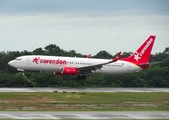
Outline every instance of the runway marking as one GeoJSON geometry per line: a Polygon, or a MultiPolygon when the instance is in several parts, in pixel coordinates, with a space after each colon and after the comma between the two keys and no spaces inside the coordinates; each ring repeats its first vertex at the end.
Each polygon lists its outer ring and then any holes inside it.
{"type": "Polygon", "coordinates": [[[164,111],[158,112],[149,112],[145,111],[133,112],[134,111],[128,112],[94,112],[35,112],[37,111],[31,112],[4,112],[0,111],[0,119],[169,119],[169,112],[164,111]]]}
{"type": "Polygon", "coordinates": [[[83,88],[77,89],[79,88],[75,89],[77,88],[65,88],[67,89],[63,88],[0,88],[0,92],[52,92],[56,91],[61,92],[65,91],[70,92],[169,92],[169,88],[83,88]]]}

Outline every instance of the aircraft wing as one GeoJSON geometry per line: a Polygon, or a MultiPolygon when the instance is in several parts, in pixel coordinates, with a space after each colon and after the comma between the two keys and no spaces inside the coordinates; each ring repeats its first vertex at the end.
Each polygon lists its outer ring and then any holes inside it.
{"type": "Polygon", "coordinates": [[[98,69],[101,69],[103,65],[104,65],[115,62],[120,58],[121,52],[117,53],[117,54],[114,59],[107,62],[93,65],[81,67],[77,67],[78,71],[85,73],[89,73],[98,69]]]}

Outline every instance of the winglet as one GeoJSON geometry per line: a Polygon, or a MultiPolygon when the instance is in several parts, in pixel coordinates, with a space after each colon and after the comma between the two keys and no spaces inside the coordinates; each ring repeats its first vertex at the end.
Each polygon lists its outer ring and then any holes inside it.
{"type": "Polygon", "coordinates": [[[121,53],[120,51],[118,54],[117,52],[117,54],[113,60],[111,61],[113,62],[117,62],[115,61],[119,60],[121,53]]]}
{"type": "Polygon", "coordinates": [[[87,58],[91,58],[91,54],[90,53],[87,57],[87,58]]]}

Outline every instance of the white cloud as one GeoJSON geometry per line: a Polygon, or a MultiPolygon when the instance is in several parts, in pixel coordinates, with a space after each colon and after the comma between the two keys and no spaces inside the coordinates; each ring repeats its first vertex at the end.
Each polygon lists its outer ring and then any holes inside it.
{"type": "Polygon", "coordinates": [[[113,54],[119,51],[126,51],[124,52],[132,51],[132,52],[151,34],[157,35],[156,43],[153,52],[162,52],[163,49],[169,45],[169,33],[168,35],[169,27],[169,15],[152,15],[122,16],[79,16],[75,15],[59,14],[35,13],[33,14],[28,14],[2,15],[0,17],[0,40],[1,44],[0,51],[7,50],[13,51],[18,50],[20,51],[27,50],[31,51],[39,47],[44,47],[50,44],[55,44],[66,50],[74,50],[83,54],[88,54],[90,53],[95,54],[101,50],[105,50],[113,54]]]}

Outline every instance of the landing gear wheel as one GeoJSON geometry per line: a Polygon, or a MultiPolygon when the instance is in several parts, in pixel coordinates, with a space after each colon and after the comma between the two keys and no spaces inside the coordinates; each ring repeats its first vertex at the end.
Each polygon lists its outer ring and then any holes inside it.
{"type": "Polygon", "coordinates": [[[77,77],[78,80],[81,80],[82,78],[79,74],[77,77]]]}
{"type": "Polygon", "coordinates": [[[84,79],[82,80],[86,80],[87,76],[85,75],[78,75],[77,78],[79,80],[84,79]]]}
{"type": "Polygon", "coordinates": [[[86,80],[87,76],[86,78],[86,75],[83,75],[82,78],[84,80],[86,80]]]}

